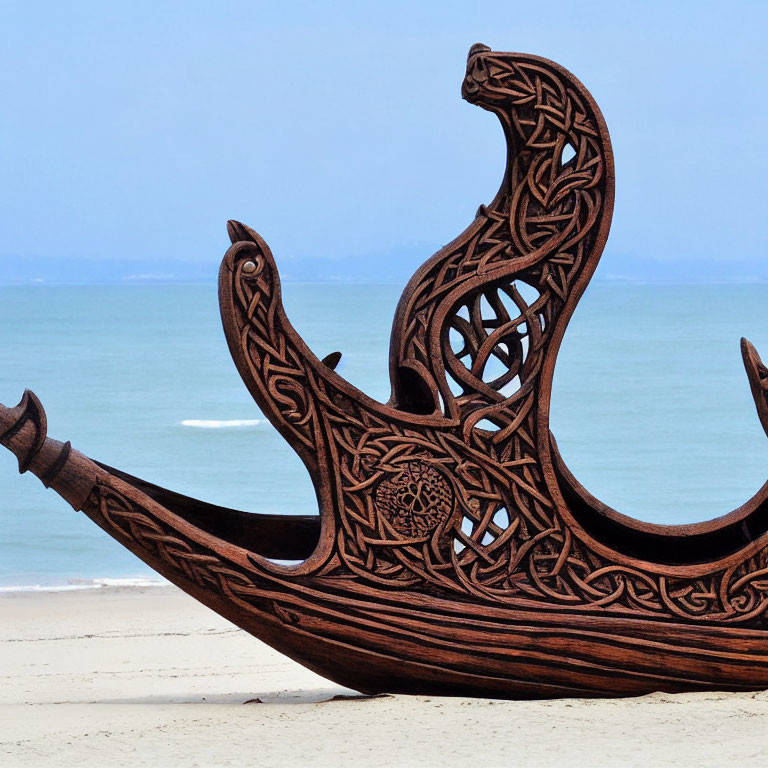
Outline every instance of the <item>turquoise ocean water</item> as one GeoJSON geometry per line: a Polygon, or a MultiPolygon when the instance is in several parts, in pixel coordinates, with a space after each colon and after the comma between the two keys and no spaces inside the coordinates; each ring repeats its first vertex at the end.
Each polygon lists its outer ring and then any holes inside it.
{"type": "MultiPolygon", "coordinates": [[[[49,434],[102,461],[159,484],[214,503],[255,511],[290,514],[316,511],[314,494],[303,466],[254,405],[233,367],[219,323],[216,286],[0,287],[0,401],[14,406],[26,386],[38,393],[49,416],[49,434]]],[[[595,495],[626,514],[658,523],[687,523],[719,516],[744,502],[768,478],[768,442],[758,422],[739,354],[739,336],[746,335],[768,359],[768,285],[674,286],[602,283],[591,286],[580,304],[563,343],[554,382],[552,426],[563,455],[576,477],[595,495]]],[[[152,571],[30,475],[18,477],[15,458],[3,449],[0,453],[0,588],[92,584],[94,579],[151,579],[152,571]]],[[[287,284],[283,292],[289,316],[319,356],[342,350],[340,373],[379,401],[388,399],[387,355],[390,324],[401,286],[287,284]]]]}

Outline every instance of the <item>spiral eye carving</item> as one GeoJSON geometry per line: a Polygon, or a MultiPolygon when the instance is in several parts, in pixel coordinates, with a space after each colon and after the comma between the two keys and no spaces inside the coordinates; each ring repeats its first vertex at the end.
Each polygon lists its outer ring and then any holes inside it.
{"type": "Polygon", "coordinates": [[[259,254],[254,254],[241,263],[240,269],[244,278],[249,279],[255,278],[263,271],[264,265],[264,258],[259,254]]]}

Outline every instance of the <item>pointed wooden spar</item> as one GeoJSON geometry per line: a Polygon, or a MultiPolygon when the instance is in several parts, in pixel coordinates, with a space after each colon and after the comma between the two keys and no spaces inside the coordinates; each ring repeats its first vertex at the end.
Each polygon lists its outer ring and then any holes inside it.
{"type": "Polygon", "coordinates": [[[18,457],[20,473],[31,471],[44,485],[58,493],[77,511],[83,511],[93,518],[93,507],[87,503],[97,486],[119,488],[121,493],[126,492],[140,504],[157,504],[180,518],[183,524],[192,524],[224,541],[237,541],[239,545],[270,558],[299,560],[308,558],[316,547],[320,532],[319,518],[315,515],[275,515],[244,512],[211,504],[174,492],[91,459],[73,448],[69,442],[63,443],[47,436],[47,417],[41,402],[33,392],[26,390],[20,403],[12,409],[0,404],[0,443],[18,457]]]}

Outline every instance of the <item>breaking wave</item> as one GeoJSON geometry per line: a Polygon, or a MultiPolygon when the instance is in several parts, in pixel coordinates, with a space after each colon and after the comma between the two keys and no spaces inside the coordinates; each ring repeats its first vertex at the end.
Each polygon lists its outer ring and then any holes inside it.
{"type": "Polygon", "coordinates": [[[135,577],[131,578],[106,578],[84,579],[69,579],[66,584],[52,584],[10,585],[0,586],[0,593],[19,592],[52,592],[73,591],[108,588],[141,588],[163,586],[167,586],[171,583],[160,577],[135,577]]]}
{"type": "Polygon", "coordinates": [[[208,429],[219,429],[253,427],[263,422],[263,419],[246,419],[224,420],[208,420],[188,419],[181,422],[181,426],[208,429]]]}

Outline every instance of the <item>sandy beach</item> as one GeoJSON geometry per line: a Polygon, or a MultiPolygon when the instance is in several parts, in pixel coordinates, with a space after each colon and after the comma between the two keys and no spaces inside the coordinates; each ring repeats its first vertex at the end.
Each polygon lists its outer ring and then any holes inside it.
{"type": "Polygon", "coordinates": [[[170,586],[47,593],[8,593],[0,597],[0,659],[3,683],[0,692],[0,766],[300,766],[476,765],[481,766],[725,766],[764,766],[768,760],[768,694],[656,694],[634,699],[513,702],[451,698],[390,696],[364,698],[321,678],[275,652],[170,586]]]}

